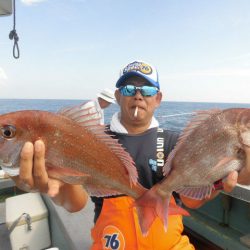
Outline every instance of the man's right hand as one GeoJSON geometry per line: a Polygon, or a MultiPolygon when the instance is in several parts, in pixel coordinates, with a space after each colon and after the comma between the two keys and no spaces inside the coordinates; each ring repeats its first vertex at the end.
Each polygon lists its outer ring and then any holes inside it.
{"type": "Polygon", "coordinates": [[[43,141],[39,140],[34,143],[34,145],[30,142],[26,142],[22,149],[20,156],[20,172],[18,177],[13,178],[19,188],[25,191],[37,191],[43,193],[47,193],[49,196],[54,197],[59,193],[60,187],[64,185],[61,181],[54,179],[49,178],[46,170],[45,163],[45,146],[43,141]]]}
{"type": "Polygon", "coordinates": [[[68,211],[73,212],[78,211],[85,206],[87,202],[88,196],[86,192],[81,185],[74,185],[63,183],[62,181],[55,179],[49,177],[46,170],[45,161],[45,146],[43,141],[39,140],[34,143],[34,145],[30,142],[26,142],[23,147],[20,156],[20,169],[19,176],[12,177],[15,182],[17,187],[27,192],[32,192],[36,191],[38,192],[45,193],[51,197],[55,203],[67,209],[68,211]]]}

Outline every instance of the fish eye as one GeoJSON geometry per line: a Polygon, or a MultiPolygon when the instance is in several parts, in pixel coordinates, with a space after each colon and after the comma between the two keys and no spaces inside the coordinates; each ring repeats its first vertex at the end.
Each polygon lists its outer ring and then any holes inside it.
{"type": "Polygon", "coordinates": [[[16,133],[16,128],[14,126],[10,125],[6,125],[2,127],[1,126],[1,131],[2,137],[7,138],[5,139],[10,139],[14,137],[16,133]]]}

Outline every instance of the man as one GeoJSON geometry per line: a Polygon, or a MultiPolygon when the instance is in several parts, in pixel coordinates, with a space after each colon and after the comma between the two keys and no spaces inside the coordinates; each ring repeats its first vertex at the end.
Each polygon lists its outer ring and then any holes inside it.
{"type": "MultiPolygon", "coordinates": [[[[151,65],[140,61],[136,61],[129,64],[121,71],[121,75],[116,84],[117,89],[115,95],[117,102],[120,106],[120,112],[116,113],[112,118],[110,126],[111,133],[115,134],[119,141],[131,155],[135,162],[138,171],[139,181],[144,187],[149,188],[161,178],[157,173],[154,163],[156,160],[156,146],[158,122],[154,117],[154,111],[160,105],[162,97],[156,69],[151,65]]],[[[169,216],[168,229],[167,233],[163,229],[163,225],[159,219],[155,220],[151,227],[147,237],[143,237],[140,232],[136,212],[131,206],[132,202],[131,198],[126,196],[118,196],[101,199],[93,197],[95,204],[95,219],[96,223],[92,231],[93,245],[92,250],[105,249],[129,249],[133,250],[140,249],[180,249],[185,250],[194,249],[187,237],[182,235],[183,226],[181,215],[169,216]]],[[[55,203],[64,207],[69,211],[73,212],[78,211],[84,207],[87,202],[88,196],[81,185],[74,185],[65,184],[57,180],[50,179],[46,173],[44,156],[45,150],[43,142],[37,141],[34,146],[30,143],[26,143],[21,153],[20,170],[19,178],[16,178],[16,182],[19,187],[28,188],[34,188],[51,196],[55,203]]],[[[238,181],[243,184],[250,184],[250,149],[246,147],[245,151],[247,156],[246,167],[240,172],[239,177],[237,172],[230,173],[224,183],[224,191],[231,191],[238,181]]],[[[199,201],[181,197],[182,202],[190,208],[196,208],[200,206],[210,199],[214,198],[218,193],[216,190],[209,199],[199,201]]],[[[177,138],[175,134],[168,132],[169,138],[164,145],[169,153],[174,146],[177,138]]],[[[171,203],[175,203],[173,198],[171,203]]]]}
{"type": "Polygon", "coordinates": [[[104,125],[104,109],[108,107],[111,103],[115,103],[115,99],[113,91],[110,90],[106,88],[98,94],[97,95],[97,100],[93,100],[88,102],[81,107],[84,108],[89,108],[89,113],[95,113],[95,116],[92,116],[92,118],[100,119],[100,124],[103,125],[104,125]]]}

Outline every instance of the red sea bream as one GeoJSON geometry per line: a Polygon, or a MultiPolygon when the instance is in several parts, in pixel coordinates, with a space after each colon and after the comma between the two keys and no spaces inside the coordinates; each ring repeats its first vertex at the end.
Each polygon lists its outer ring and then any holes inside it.
{"type": "Polygon", "coordinates": [[[144,199],[148,201],[155,205],[158,216],[163,220],[165,228],[167,228],[167,221],[169,200],[173,191],[180,193],[181,195],[195,199],[201,200],[209,196],[214,188],[214,182],[224,178],[233,170],[239,171],[245,164],[245,158],[244,145],[250,146],[250,109],[244,108],[233,108],[235,109],[218,110],[202,111],[198,112],[196,117],[193,118],[189,124],[184,130],[180,136],[176,146],[169,156],[164,167],[164,178],[161,183],[157,184],[140,199],[138,203],[144,199]],[[160,202],[163,205],[159,206],[160,202]]]}
{"type": "MultiPolygon", "coordinates": [[[[44,141],[46,148],[46,166],[49,177],[55,178],[71,184],[82,184],[89,194],[93,196],[108,196],[120,194],[125,194],[135,199],[139,198],[146,190],[137,181],[138,176],[136,168],[132,159],[119,143],[104,131],[104,126],[99,125],[99,119],[94,119],[94,115],[89,113],[88,109],[84,109],[80,106],[69,108],[63,110],[57,114],[43,111],[29,110],[21,111],[0,115],[0,165],[8,174],[13,176],[19,174],[19,167],[20,153],[23,146],[26,141],[34,142],[39,139],[44,141]]],[[[139,219],[144,221],[148,221],[148,210],[154,209],[146,201],[137,208],[139,219]],[[142,212],[143,216],[139,216],[142,212]]],[[[144,228],[144,224],[147,225],[151,223],[144,223],[140,222],[143,232],[147,232],[149,228],[144,228]]]]}

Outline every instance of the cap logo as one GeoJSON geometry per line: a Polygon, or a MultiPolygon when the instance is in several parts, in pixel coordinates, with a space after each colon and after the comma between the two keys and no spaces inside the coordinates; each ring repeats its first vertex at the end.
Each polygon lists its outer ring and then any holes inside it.
{"type": "Polygon", "coordinates": [[[145,63],[141,62],[134,62],[130,64],[125,67],[123,71],[123,74],[133,71],[138,71],[142,73],[147,75],[151,74],[153,70],[152,70],[151,66],[145,63]]]}

